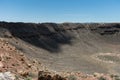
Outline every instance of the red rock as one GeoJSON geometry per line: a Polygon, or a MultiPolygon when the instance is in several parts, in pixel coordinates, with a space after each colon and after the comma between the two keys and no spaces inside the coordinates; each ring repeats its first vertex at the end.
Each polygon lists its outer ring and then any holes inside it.
{"type": "Polygon", "coordinates": [[[4,66],[2,62],[0,62],[0,68],[3,68],[4,66]]]}

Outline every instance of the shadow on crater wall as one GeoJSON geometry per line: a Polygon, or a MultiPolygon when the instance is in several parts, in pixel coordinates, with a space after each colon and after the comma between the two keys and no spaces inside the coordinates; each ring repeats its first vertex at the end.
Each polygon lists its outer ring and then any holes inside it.
{"type": "MultiPolygon", "coordinates": [[[[103,42],[110,44],[119,44],[120,42],[120,37],[119,39],[120,33],[120,24],[118,23],[110,23],[106,24],[96,23],[82,23],[84,24],[78,23],[62,23],[64,24],[47,23],[36,24],[34,23],[16,23],[0,22],[0,37],[4,37],[11,38],[13,37],[18,38],[34,46],[45,49],[46,50],[52,52],[57,52],[61,51],[61,50],[60,46],[66,44],[72,44],[72,39],[77,38],[74,36],[78,35],[82,43],[83,40],[83,42],[87,40],[88,43],[89,41],[90,38],[94,38],[93,41],[94,42],[99,41],[99,39],[103,42]],[[89,33],[91,35],[88,35],[88,31],[89,33]],[[97,36],[97,40],[96,38],[97,36]],[[99,35],[96,35],[97,34],[99,35]]],[[[82,47],[81,44],[80,46],[82,47]]],[[[86,46],[88,45],[83,45],[86,46]]]]}
{"type": "Polygon", "coordinates": [[[63,27],[58,24],[50,23],[37,24],[31,23],[13,23],[1,22],[0,25],[0,37],[4,37],[11,38],[13,37],[18,38],[37,47],[42,48],[51,52],[56,52],[60,51],[60,45],[67,44],[71,44],[71,40],[73,37],[63,29],[63,27]]]}

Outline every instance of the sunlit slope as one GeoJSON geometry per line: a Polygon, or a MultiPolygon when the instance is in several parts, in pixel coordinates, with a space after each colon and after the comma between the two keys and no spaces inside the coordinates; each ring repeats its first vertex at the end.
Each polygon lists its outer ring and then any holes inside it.
{"type": "Polygon", "coordinates": [[[0,37],[5,39],[13,45],[20,50],[26,53],[26,55],[32,58],[35,58],[39,60],[44,64],[42,65],[46,65],[48,69],[50,69],[58,71],[79,71],[87,73],[99,72],[104,73],[120,73],[120,64],[119,66],[120,60],[120,33],[120,24],[116,23],[107,24],[99,23],[101,24],[96,23],[92,23],[90,24],[86,23],[82,24],[78,23],[65,23],[61,24],[49,23],[43,23],[39,24],[29,23],[11,23],[1,22],[0,25],[0,37]]]}

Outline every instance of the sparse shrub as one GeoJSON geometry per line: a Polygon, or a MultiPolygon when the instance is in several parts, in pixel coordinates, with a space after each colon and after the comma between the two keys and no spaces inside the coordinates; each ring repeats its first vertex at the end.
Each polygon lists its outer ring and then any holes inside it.
{"type": "Polygon", "coordinates": [[[74,75],[70,75],[68,78],[68,80],[77,80],[77,79],[74,75]]]}
{"type": "Polygon", "coordinates": [[[29,72],[28,75],[30,77],[35,77],[35,74],[31,72],[29,72]]]}
{"type": "Polygon", "coordinates": [[[115,77],[115,80],[120,80],[120,77],[115,77]]]}
{"type": "Polygon", "coordinates": [[[19,76],[15,75],[15,80],[19,80],[19,76]]]}
{"type": "Polygon", "coordinates": [[[107,79],[101,76],[99,79],[100,80],[105,80],[107,79]]]}
{"type": "Polygon", "coordinates": [[[113,75],[112,73],[111,78],[115,80],[120,80],[120,76],[116,75],[113,75]]]}
{"type": "Polygon", "coordinates": [[[31,77],[27,77],[27,78],[24,79],[26,80],[32,80],[32,78],[31,77]]]}

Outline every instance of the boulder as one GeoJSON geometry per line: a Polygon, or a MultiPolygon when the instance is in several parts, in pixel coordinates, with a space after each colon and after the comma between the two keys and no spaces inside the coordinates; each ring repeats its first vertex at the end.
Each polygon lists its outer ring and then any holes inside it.
{"type": "Polygon", "coordinates": [[[0,80],[15,80],[15,75],[10,72],[3,72],[5,73],[0,73],[0,80]]]}

